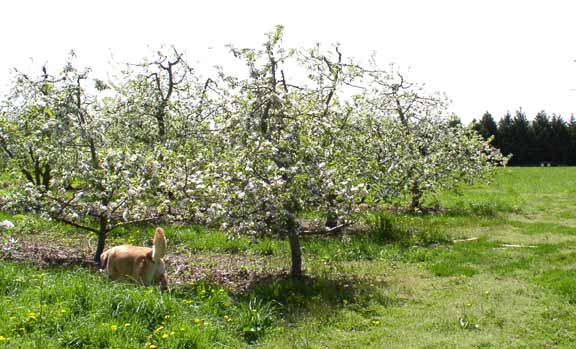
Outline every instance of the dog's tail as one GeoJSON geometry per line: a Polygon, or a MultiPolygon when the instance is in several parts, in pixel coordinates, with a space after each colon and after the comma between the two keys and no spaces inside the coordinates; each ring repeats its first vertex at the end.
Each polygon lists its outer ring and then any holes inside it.
{"type": "Polygon", "coordinates": [[[165,237],[164,231],[162,228],[158,227],[159,228],[156,228],[153,242],[153,246],[152,259],[156,262],[160,260],[161,258],[165,256],[167,247],[167,241],[165,237]]]}

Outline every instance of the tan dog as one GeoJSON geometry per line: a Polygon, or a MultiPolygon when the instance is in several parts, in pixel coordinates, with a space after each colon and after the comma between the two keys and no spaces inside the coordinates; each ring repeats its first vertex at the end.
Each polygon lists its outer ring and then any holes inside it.
{"type": "Polygon", "coordinates": [[[113,281],[123,277],[134,280],[147,286],[154,282],[160,282],[163,290],[167,289],[167,277],[164,260],[161,258],[166,254],[167,244],[163,228],[156,228],[153,243],[153,248],[128,245],[123,245],[114,247],[107,250],[101,254],[101,263],[108,275],[113,281]]]}

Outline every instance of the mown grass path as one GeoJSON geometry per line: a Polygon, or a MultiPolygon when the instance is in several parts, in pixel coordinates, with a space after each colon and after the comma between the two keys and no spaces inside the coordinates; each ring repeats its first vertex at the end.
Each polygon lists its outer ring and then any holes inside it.
{"type": "Polygon", "coordinates": [[[266,341],[268,347],[282,346],[347,348],[358,347],[441,348],[573,348],[576,344],[576,185],[576,168],[510,168],[501,170],[492,185],[468,187],[459,195],[447,194],[437,199],[441,206],[451,209],[445,214],[420,217],[403,217],[399,220],[418,226],[439,229],[456,239],[479,238],[447,245],[398,249],[386,246],[378,260],[367,260],[335,262],[333,268],[345,274],[381,280],[374,293],[380,296],[361,304],[346,304],[324,316],[321,309],[312,310],[295,317],[289,317],[284,327],[278,327],[274,335],[266,341]]]}

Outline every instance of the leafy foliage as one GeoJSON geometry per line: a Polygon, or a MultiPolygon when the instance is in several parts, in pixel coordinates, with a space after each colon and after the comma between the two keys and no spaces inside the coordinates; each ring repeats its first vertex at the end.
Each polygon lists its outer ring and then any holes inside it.
{"type": "Polygon", "coordinates": [[[510,165],[572,165],[576,164],[576,159],[574,149],[576,149],[576,120],[573,115],[567,120],[556,114],[549,116],[545,111],[541,111],[536,114],[533,120],[529,121],[521,108],[516,112],[513,118],[509,112],[501,118],[497,125],[488,112],[479,121],[473,120],[471,126],[486,139],[493,139],[493,145],[499,149],[506,155],[510,157],[510,165]]]}

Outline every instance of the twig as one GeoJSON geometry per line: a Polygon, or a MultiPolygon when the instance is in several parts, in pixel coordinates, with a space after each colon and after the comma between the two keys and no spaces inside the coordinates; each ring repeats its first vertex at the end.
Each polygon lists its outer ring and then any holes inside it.
{"type": "Polygon", "coordinates": [[[479,239],[478,237],[470,237],[472,238],[463,239],[459,239],[453,240],[453,243],[467,242],[471,241],[475,241],[479,239]]]}
{"type": "Polygon", "coordinates": [[[337,226],[327,229],[309,231],[311,230],[305,230],[301,231],[301,235],[313,235],[330,234],[334,234],[338,232],[343,228],[350,225],[349,223],[344,223],[337,226]]]}
{"type": "Polygon", "coordinates": [[[500,246],[503,248],[536,248],[537,246],[532,245],[528,245],[510,244],[501,244],[500,246]]]}

